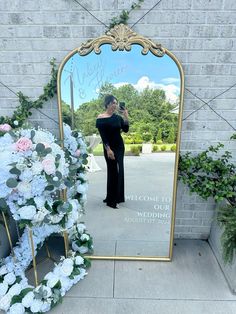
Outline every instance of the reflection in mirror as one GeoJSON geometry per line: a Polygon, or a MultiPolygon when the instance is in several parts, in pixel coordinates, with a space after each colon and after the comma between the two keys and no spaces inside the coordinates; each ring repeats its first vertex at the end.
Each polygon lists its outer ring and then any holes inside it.
{"type": "MultiPolygon", "coordinates": [[[[82,132],[88,142],[90,153],[87,167],[89,184],[88,198],[84,220],[87,227],[93,233],[94,241],[94,255],[105,256],[169,257],[170,253],[170,245],[171,225],[173,221],[172,213],[173,192],[175,188],[175,180],[176,142],[178,131],[180,86],[181,82],[179,69],[173,59],[166,55],[160,58],[149,52],[146,56],[141,53],[142,47],[136,44],[132,45],[131,51],[112,51],[110,44],[106,44],[101,47],[100,55],[92,52],[85,56],[74,54],[64,65],[60,81],[63,121],[82,132]],[[114,95],[118,102],[124,102],[129,114],[129,133],[121,133],[125,148],[124,165],[125,187],[125,202],[119,203],[119,209],[115,209],[108,206],[102,201],[106,197],[107,169],[106,161],[103,155],[103,143],[96,125],[96,118],[107,110],[104,107],[104,97],[109,94],[114,95]]],[[[118,109],[114,116],[124,121],[125,117],[118,109]]]]}

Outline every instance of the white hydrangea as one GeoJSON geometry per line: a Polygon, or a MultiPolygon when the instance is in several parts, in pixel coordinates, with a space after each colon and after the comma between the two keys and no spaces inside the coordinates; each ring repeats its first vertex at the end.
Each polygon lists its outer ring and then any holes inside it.
{"type": "Polygon", "coordinates": [[[34,216],[36,213],[36,207],[32,205],[27,205],[29,206],[25,206],[21,207],[18,211],[18,215],[19,214],[21,219],[32,220],[34,216]]]}
{"type": "Polygon", "coordinates": [[[31,303],[30,309],[32,313],[36,313],[40,312],[43,305],[43,301],[34,299],[32,305],[31,303]]]}
{"type": "Polygon", "coordinates": [[[5,281],[8,285],[12,285],[16,280],[16,277],[14,273],[13,272],[9,272],[11,273],[6,274],[4,278],[4,283],[5,281]]]}
{"type": "Polygon", "coordinates": [[[0,299],[0,310],[6,311],[6,313],[8,309],[9,309],[12,297],[13,296],[8,295],[10,294],[6,294],[1,298],[0,299]]]}
{"type": "Polygon", "coordinates": [[[42,163],[39,161],[35,161],[37,162],[34,162],[31,169],[32,169],[32,173],[35,175],[37,175],[41,173],[43,169],[42,163]]]}
{"type": "Polygon", "coordinates": [[[31,291],[27,293],[22,300],[22,302],[23,306],[27,308],[31,306],[33,302],[34,297],[34,293],[31,291]]]}
{"type": "Polygon", "coordinates": [[[43,303],[41,307],[41,312],[45,312],[49,311],[51,307],[51,303],[47,302],[43,302],[43,303]]]}
{"type": "Polygon", "coordinates": [[[8,285],[7,282],[2,282],[4,283],[0,283],[0,297],[4,296],[6,293],[8,289],[8,285]]]}
{"type": "Polygon", "coordinates": [[[4,275],[8,273],[8,270],[6,265],[3,265],[0,269],[0,276],[4,275]]]}
{"type": "Polygon", "coordinates": [[[45,143],[50,144],[54,142],[55,140],[55,138],[51,133],[44,130],[38,130],[35,135],[33,139],[34,143],[38,144],[39,143],[45,143]]]}
{"type": "Polygon", "coordinates": [[[20,293],[22,289],[21,285],[18,283],[16,283],[9,289],[8,294],[12,296],[20,294],[20,293]]]}
{"type": "Polygon", "coordinates": [[[9,310],[9,314],[24,314],[25,312],[25,307],[21,304],[23,303],[16,303],[12,305],[9,310]]]}

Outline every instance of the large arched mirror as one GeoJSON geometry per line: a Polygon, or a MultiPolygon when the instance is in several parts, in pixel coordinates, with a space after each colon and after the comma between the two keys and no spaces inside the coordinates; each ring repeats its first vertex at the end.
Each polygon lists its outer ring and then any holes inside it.
{"type": "MultiPolygon", "coordinates": [[[[81,131],[88,143],[89,153],[87,168],[87,174],[89,186],[85,211],[84,222],[94,238],[94,258],[101,259],[116,259],[171,260],[172,256],[175,214],[178,160],[183,100],[184,79],[182,67],[177,59],[170,51],[148,39],[137,34],[126,26],[121,24],[115,27],[99,38],[90,40],[67,55],[60,66],[58,76],[58,97],[61,138],[63,139],[63,128],[62,121],[81,131]],[[129,133],[122,132],[121,136],[125,145],[124,168],[125,202],[120,203],[119,209],[109,207],[103,200],[106,195],[107,173],[107,167],[103,152],[103,143],[96,125],[97,116],[105,111],[104,106],[104,97],[108,94],[113,94],[121,106],[125,105],[129,115],[129,133]]],[[[116,114],[127,124],[122,110],[118,110],[116,114]]]]}

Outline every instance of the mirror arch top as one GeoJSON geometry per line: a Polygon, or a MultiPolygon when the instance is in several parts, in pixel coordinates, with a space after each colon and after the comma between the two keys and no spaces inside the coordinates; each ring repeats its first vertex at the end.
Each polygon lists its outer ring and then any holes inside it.
{"type": "MultiPolygon", "coordinates": [[[[119,50],[120,51],[131,51],[133,45],[139,45],[143,47],[141,53],[144,55],[148,54],[149,51],[154,55],[158,57],[162,57],[167,54],[175,63],[179,69],[180,79],[180,89],[179,110],[179,114],[182,118],[183,105],[184,83],[184,74],[182,66],[180,62],[176,56],[170,51],[159,43],[155,43],[154,41],[135,32],[131,28],[124,24],[120,24],[109,30],[103,35],[94,39],[90,39],[68,53],[61,63],[58,70],[57,81],[57,91],[59,120],[60,130],[60,138],[62,141],[64,137],[63,134],[62,112],[61,103],[61,77],[63,69],[67,61],[77,53],[81,56],[85,56],[94,51],[94,53],[99,54],[101,53],[101,46],[106,44],[110,44],[113,51],[119,50]]],[[[179,123],[179,127],[181,126],[179,123]]]]}

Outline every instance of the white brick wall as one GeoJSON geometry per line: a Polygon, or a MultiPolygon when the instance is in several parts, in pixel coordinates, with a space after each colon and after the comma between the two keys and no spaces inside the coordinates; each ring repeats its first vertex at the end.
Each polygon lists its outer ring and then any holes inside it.
{"type": "MultiPolygon", "coordinates": [[[[0,5],[0,80],[11,87],[16,92],[20,90],[25,94],[33,98],[39,96],[42,91],[42,87],[48,82],[50,75],[50,67],[49,62],[54,56],[59,64],[68,52],[90,38],[102,35],[106,29],[72,0],[19,0],[5,1],[1,0],[0,5]]],[[[160,4],[134,27],[134,30],[159,42],[173,52],[182,62],[186,78],[186,87],[206,101],[218,94],[228,87],[236,82],[236,0],[163,0],[160,4]]],[[[227,141],[233,132],[227,124],[208,109],[192,115],[188,120],[183,122],[183,126],[181,147],[182,151],[198,151],[207,147],[211,144],[220,141],[226,144],[226,149],[231,150],[236,154],[236,143],[227,141]]],[[[176,237],[189,238],[207,238],[214,205],[212,201],[206,202],[194,194],[190,196],[187,188],[180,183],[178,187],[176,228],[176,237]]],[[[108,25],[111,18],[117,15],[123,9],[129,9],[134,0],[80,0],[82,4],[92,11],[98,18],[108,25]]],[[[235,88],[210,103],[216,109],[236,127],[236,93],[235,88]]],[[[0,115],[10,114],[17,104],[15,96],[5,88],[0,86],[0,115]]],[[[184,117],[202,104],[189,93],[185,91],[184,117]]],[[[145,0],[141,9],[133,12],[129,21],[131,25],[158,1],[156,0],[145,0]]],[[[56,98],[44,106],[44,112],[57,119],[56,98]]],[[[49,126],[55,131],[56,127],[36,111],[32,119],[44,126],[49,126]]]]}

